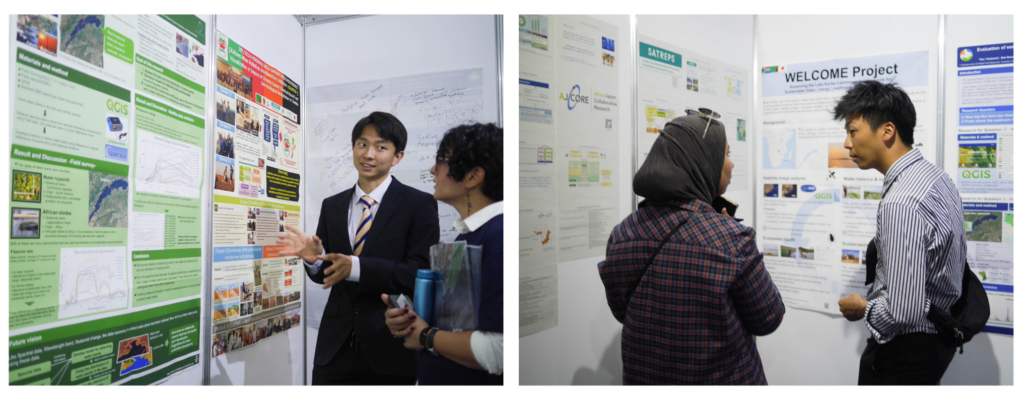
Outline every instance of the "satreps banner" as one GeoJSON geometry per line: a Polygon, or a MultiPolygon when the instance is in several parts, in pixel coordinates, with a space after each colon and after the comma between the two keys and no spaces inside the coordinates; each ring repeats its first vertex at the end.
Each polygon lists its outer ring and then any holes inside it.
{"type": "Polygon", "coordinates": [[[222,33],[218,31],[215,135],[213,241],[213,300],[207,304],[213,313],[213,338],[210,352],[213,357],[251,345],[274,334],[299,325],[304,274],[299,258],[280,255],[285,246],[276,245],[276,237],[289,225],[301,228],[301,128],[298,122],[300,86],[222,33]]]}
{"type": "Polygon", "coordinates": [[[205,155],[205,21],[194,16],[120,15],[18,15],[14,18],[13,101],[11,164],[9,280],[10,382],[14,384],[99,384],[152,383],[198,363],[203,251],[200,237],[203,214],[200,195],[205,155]]]}

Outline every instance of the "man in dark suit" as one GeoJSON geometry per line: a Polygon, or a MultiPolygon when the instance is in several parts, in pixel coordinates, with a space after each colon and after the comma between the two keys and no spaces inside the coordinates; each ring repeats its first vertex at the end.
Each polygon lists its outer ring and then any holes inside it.
{"type": "Polygon", "coordinates": [[[390,169],[402,160],[407,139],[406,130],[399,120],[388,113],[375,112],[356,123],[352,133],[353,159],[359,175],[355,186],[323,201],[316,234],[310,237],[294,226],[285,226],[291,233],[279,234],[278,244],[288,244],[292,249],[281,254],[302,256],[308,274],[314,282],[332,288],[323,314],[314,357],[313,384],[416,384],[417,363],[415,351],[403,348],[403,339],[394,339],[385,323],[384,312],[388,307],[380,300],[381,293],[413,295],[416,270],[429,268],[429,247],[439,242],[438,203],[432,196],[403,184],[389,174],[390,169]]]}

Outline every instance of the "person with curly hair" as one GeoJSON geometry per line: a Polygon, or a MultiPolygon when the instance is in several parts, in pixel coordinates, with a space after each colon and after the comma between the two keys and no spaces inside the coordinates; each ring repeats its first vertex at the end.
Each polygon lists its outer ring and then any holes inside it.
{"type": "MultiPolygon", "coordinates": [[[[455,240],[483,247],[481,273],[481,303],[477,316],[478,326],[476,331],[462,332],[442,331],[428,324],[410,309],[392,308],[385,313],[388,326],[394,336],[403,338],[407,349],[419,349],[418,378],[420,385],[503,385],[503,262],[502,129],[492,124],[460,125],[446,132],[438,148],[435,165],[431,169],[435,184],[434,198],[455,207],[461,216],[452,226],[461,233],[455,240]]],[[[381,299],[387,304],[389,298],[384,294],[381,299]]]]}

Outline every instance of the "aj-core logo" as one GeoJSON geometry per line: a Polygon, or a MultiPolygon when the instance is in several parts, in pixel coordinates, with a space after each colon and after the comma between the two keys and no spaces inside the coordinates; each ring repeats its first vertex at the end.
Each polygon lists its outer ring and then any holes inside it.
{"type": "Polygon", "coordinates": [[[560,100],[566,100],[568,109],[573,110],[577,104],[581,102],[585,104],[589,103],[589,97],[581,95],[581,87],[577,84],[573,86],[568,94],[560,94],[560,100]]]}

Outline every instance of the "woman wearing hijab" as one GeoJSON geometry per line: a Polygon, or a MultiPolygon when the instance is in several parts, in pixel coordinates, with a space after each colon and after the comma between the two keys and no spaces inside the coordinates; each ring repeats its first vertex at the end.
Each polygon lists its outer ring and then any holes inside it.
{"type": "Polygon", "coordinates": [[[607,246],[606,261],[598,266],[606,290],[607,300],[615,318],[623,324],[622,355],[625,384],[767,384],[753,336],[769,335],[781,324],[785,309],[779,293],[763,263],[763,257],[756,247],[754,230],[712,208],[714,198],[724,193],[730,181],[733,165],[728,156],[729,149],[723,125],[717,121],[693,115],[674,119],[666,125],[633,181],[633,192],[645,198],[636,211],[614,228],[607,246]]]}

